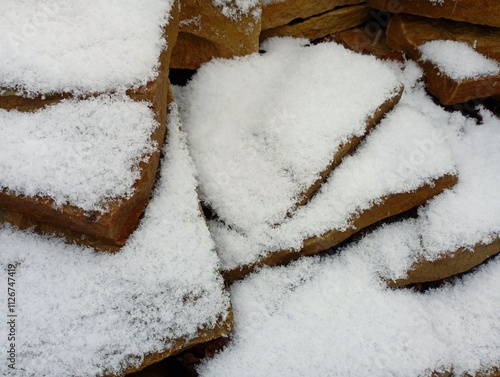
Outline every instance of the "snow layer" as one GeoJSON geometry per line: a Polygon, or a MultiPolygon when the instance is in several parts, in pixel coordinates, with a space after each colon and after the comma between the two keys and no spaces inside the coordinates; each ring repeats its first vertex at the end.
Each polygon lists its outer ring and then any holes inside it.
{"type": "Polygon", "coordinates": [[[353,53],[338,45],[330,44],[302,47],[308,41],[283,38],[267,41],[262,47],[267,53],[233,60],[210,62],[201,68],[185,90],[182,114],[194,160],[200,172],[202,199],[213,208],[223,221],[244,230],[263,224],[275,224],[281,222],[303,193],[319,178],[319,173],[324,171],[341,145],[353,137],[364,134],[367,118],[373,114],[380,105],[397,93],[401,85],[399,79],[390,68],[374,58],[353,53]]]}
{"type": "Polygon", "coordinates": [[[0,75],[0,88],[11,88],[28,95],[62,92],[85,93],[104,92],[122,90],[143,85],[156,78],[160,53],[166,46],[164,35],[164,27],[168,22],[173,0],[109,0],[105,2],[94,0],[81,1],[77,0],[60,1],[42,0],[3,0],[0,15],[0,75]]]}
{"type": "Polygon", "coordinates": [[[104,210],[105,203],[112,199],[129,197],[134,191],[133,185],[140,176],[139,161],[147,159],[147,155],[158,148],[151,140],[151,135],[158,125],[148,104],[144,102],[135,102],[125,96],[103,96],[86,100],[66,100],[36,112],[24,112],[0,110],[0,184],[0,188],[7,188],[10,192],[31,197],[39,195],[52,198],[56,205],[71,204],[86,210],[104,210]]]}
{"type": "Polygon", "coordinates": [[[429,61],[436,66],[441,71],[454,80],[459,81],[478,78],[486,76],[500,75],[500,63],[480,53],[466,43],[450,40],[433,40],[425,43],[418,47],[422,55],[421,58],[424,61],[429,61]]]}
{"type": "Polygon", "coordinates": [[[235,332],[229,345],[221,352],[199,366],[200,377],[257,376],[282,377],[295,376],[429,376],[433,370],[453,369],[455,375],[500,365],[500,257],[456,284],[422,294],[407,290],[390,290],[380,280],[370,261],[370,255],[381,251],[369,246],[358,245],[338,255],[322,258],[305,258],[287,267],[267,268],[230,287],[235,317],[235,332]]]}
{"type": "Polygon", "coordinates": [[[500,140],[500,120],[487,111],[482,109],[484,124],[477,126],[470,120],[464,124],[460,135],[453,145],[453,152],[459,175],[459,184],[435,198],[419,210],[418,218],[388,225],[365,238],[362,242],[378,252],[372,256],[372,261],[383,277],[393,280],[406,277],[408,271],[414,263],[423,260],[435,260],[460,248],[471,248],[478,243],[489,244],[500,236],[500,151],[498,147],[500,140]]]}
{"type": "MultiPolygon", "coordinates": [[[[117,374],[129,363],[140,364],[142,355],[161,351],[170,345],[163,341],[184,338],[188,340],[196,336],[199,329],[214,327],[219,315],[227,315],[229,299],[218,271],[218,262],[208,230],[200,213],[196,187],[195,169],[186,147],[184,134],[179,131],[176,109],[172,107],[170,118],[170,137],[155,194],[137,231],[133,233],[120,253],[113,255],[102,253],[98,254],[87,248],[65,244],[61,240],[19,231],[9,226],[0,227],[0,259],[6,282],[7,264],[17,264],[16,285],[19,297],[16,308],[19,336],[16,342],[17,358],[17,374],[7,368],[7,362],[0,363],[0,375],[37,376],[93,376],[104,373],[117,374]]],[[[0,330],[7,335],[7,321],[1,321],[0,330]]],[[[6,295],[2,307],[7,308],[6,295]]]]}
{"type": "MultiPolygon", "coordinates": [[[[443,175],[455,173],[451,150],[447,139],[455,136],[456,124],[452,121],[454,117],[433,103],[420,84],[415,83],[422,73],[412,61],[408,66],[402,78],[407,88],[400,103],[366,138],[354,155],[346,157],[340,166],[334,170],[320,190],[307,205],[299,208],[293,217],[286,220],[276,227],[268,224],[253,224],[238,230],[227,226],[216,220],[211,221],[209,225],[217,246],[223,270],[229,270],[253,263],[274,251],[291,249],[300,250],[304,240],[316,236],[320,236],[331,230],[345,230],[350,227],[355,216],[360,212],[369,208],[386,196],[398,193],[411,192],[443,175]]],[[[201,183],[207,175],[200,174],[201,183]]],[[[202,171],[205,165],[199,165],[202,171]]]]}

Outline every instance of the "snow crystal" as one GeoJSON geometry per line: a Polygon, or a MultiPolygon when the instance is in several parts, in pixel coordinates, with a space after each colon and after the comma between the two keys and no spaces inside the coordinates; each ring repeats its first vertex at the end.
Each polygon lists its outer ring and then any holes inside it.
{"type": "Polygon", "coordinates": [[[275,224],[281,222],[299,199],[300,194],[309,189],[327,167],[340,146],[355,136],[363,135],[367,120],[387,99],[395,96],[400,88],[400,81],[390,68],[374,58],[353,53],[338,45],[328,43],[304,48],[308,40],[285,38],[269,40],[262,46],[266,53],[233,60],[221,60],[210,62],[201,68],[183,92],[182,115],[193,156],[200,173],[202,197],[226,223],[245,230],[260,224],[275,224]]]}
{"type": "Polygon", "coordinates": [[[164,27],[168,22],[173,0],[109,0],[105,2],[94,0],[81,1],[73,0],[55,2],[50,0],[3,0],[0,15],[0,55],[0,88],[11,88],[28,95],[62,92],[85,93],[105,92],[126,89],[143,85],[156,78],[160,53],[166,46],[164,35],[164,27]]]}
{"type": "MultiPolygon", "coordinates": [[[[12,376],[94,376],[105,372],[116,375],[130,364],[139,365],[143,355],[162,351],[171,344],[164,340],[193,339],[201,328],[213,328],[219,316],[226,317],[229,306],[229,297],[223,289],[223,282],[218,272],[218,263],[213,244],[199,209],[196,185],[195,169],[186,147],[184,134],[180,132],[175,108],[171,108],[169,138],[161,171],[161,176],[153,198],[138,229],[129,239],[119,254],[94,253],[92,249],[66,244],[61,240],[19,231],[8,225],[0,226],[0,265],[17,264],[16,287],[21,294],[16,310],[20,333],[16,342],[17,358],[16,371],[7,370],[7,362],[0,363],[0,374],[12,376]]],[[[2,321],[1,332],[7,334],[6,321],[2,321]]]]}
{"type": "Polygon", "coordinates": [[[500,364],[500,257],[453,286],[447,286],[424,295],[406,290],[390,290],[381,282],[368,257],[380,250],[369,247],[357,246],[339,255],[323,258],[305,258],[287,267],[267,268],[232,285],[231,290],[235,320],[235,332],[230,343],[224,350],[202,364],[198,370],[201,377],[252,376],[381,376],[427,376],[434,370],[453,370],[454,374],[471,373],[500,364]]]}
{"type": "Polygon", "coordinates": [[[125,96],[103,96],[84,100],[66,100],[35,112],[25,112],[0,110],[0,188],[7,189],[13,193],[33,197],[39,195],[52,198],[56,205],[71,204],[88,211],[97,210],[102,211],[109,200],[128,197],[134,192],[134,183],[140,176],[139,161],[147,159],[147,155],[158,149],[151,139],[151,134],[158,126],[147,103],[134,101],[125,96]]]}
{"type": "MultiPolygon", "coordinates": [[[[343,231],[351,227],[351,222],[358,213],[369,208],[386,196],[398,193],[411,192],[441,176],[455,173],[451,150],[447,140],[455,135],[455,125],[449,122],[450,115],[431,100],[425,93],[423,86],[409,79],[417,80],[416,64],[409,64],[404,79],[408,86],[399,105],[369,134],[354,154],[345,158],[307,205],[299,208],[292,217],[282,222],[278,227],[264,223],[247,225],[240,230],[227,226],[216,220],[212,220],[209,225],[217,245],[223,271],[231,270],[256,261],[274,251],[293,249],[300,250],[305,239],[322,235],[331,230],[343,231]]],[[[207,164],[199,163],[201,186],[210,176],[204,170],[207,164]]],[[[224,196],[226,191],[220,191],[219,195],[224,196]]],[[[258,179],[264,179],[265,175],[261,174],[258,179]]],[[[227,157],[229,161],[235,157],[227,157]]]]}
{"type": "Polygon", "coordinates": [[[437,67],[441,71],[454,80],[459,81],[487,76],[500,75],[500,64],[495,60],[485,56],[475,50],[465,42],[461,42],[450,40],[433,40],[425,43],[418,47],[422,55],[421,59],[424,61],[429,61],[437,67]]]}

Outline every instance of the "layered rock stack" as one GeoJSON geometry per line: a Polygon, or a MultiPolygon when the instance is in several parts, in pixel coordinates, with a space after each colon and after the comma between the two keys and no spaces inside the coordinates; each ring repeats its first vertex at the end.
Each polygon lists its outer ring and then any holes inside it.
{"type": "MultiPolygon", "coordinates": [[[[168,369],[141,369],[177,353],[193,370],[200,361],[195,351],[208,356],[197,369],[204,376],[308,374],[302,355],[308,355],[317,375],[349,375],[357,366],[375,375],[406,375],[408,364],[422,373],[452,373],[455,365],[485,376],[499,366],[498,341],[472,332],[454,338],[461,326],[458,318],[441,334],[440,309],[403,287],[418,287],[468,272],[500,253],[500,121],[494,109],[500,95],[500,4],[494,0],[367,0],[304,1],[300,0],[122,0],[103,5],[96,0],[67,2],[56,6],[47,0],[20,0],[0,14],[0,32],[7,36],[0,48],[0,128],[0,261],[16,274],[24,296],[19,308],[26,336],[18,341],[18,364],[27,375],[107,375],[168,376],[168,369]],[[466,366],[440,345],[453,346],[470,339],[479,351],[466,366]],[[171,87],[168,73],[175,69],[196,70],[187,86],[171,87]],[[424,329],[431,351],[408,343],[424,329]],[[361,362],[348,350],[361,348],[370,355],[361,362]],[[413,312],[430,317],[408,325],[413,312]],[[325,353],[334,346],[340,355],[338,360],[325,353]],[[411,360],[403,365],[390,358],[400,351],[399,360],[411,360]],[[274,374],[277,361],[289,363],[274,374]],[[373,328],[384,328],[379,339],[373,328]],[[356,327],[367,318],[367,328],[356,327]]],[[[451,289],[440,292],[453,317],[492,324],[495,310],[465,312],[469,292],[487,273],[478,273],[448,296],[451,289]]],[[[482,305],[499,293],[488,279],[482,305]]]]}

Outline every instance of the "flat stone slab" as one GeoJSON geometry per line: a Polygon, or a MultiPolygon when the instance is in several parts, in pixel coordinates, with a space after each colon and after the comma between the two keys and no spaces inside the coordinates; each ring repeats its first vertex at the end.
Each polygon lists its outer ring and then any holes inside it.
{"type": "MultiPolygon", "coordinates": [[[[392,18],[387,29],[387,36],[388,44],[391,48],[405,52],[412,58],[418,61],[424,69],[428,90],[437,97],[443,105],[450,105],[465,102],[471,99],[498,95],[500,91],[500,73],[493,73],[468,77],[455,77],[443,66],[422,54],[422,49],[428,43],[438,40],[454,41],[466,43],[478,53],[484,55],[484,59],[493,59],[500,67],[500,39],[497,31],[491,28],[482,28],[471,25],[444,20],[431,20],[413,16],[397,15],[392,18]]],[[[457,50],[455,59],[451,57],[447,60],[460,61],[466,58],[460,57],[461,52],[457,50]]],[[[444,48],[436,51],[442,51],[442,58],[446,58],[444,48]]]]}
{"type": "MultiPolygon", "coordinates": [[[[161,167],[161,175],[150,203],[138,228],[118,254],[96,253],[90,248],[67,244],[58,238],[39,235],[7,225],[0,225],[1,264],[14,271],[15,289],[20,294],[13,310],[19,320],[19,336],[16,340],[16,367],[23,375],[84,376],[116,376],[134,372],[152,363],[197,344],[228,334],[232,329],[232,317],[229,298],[218,270],[218,260],[213,243],[199,208],[196,173],[185,142],[186,136],[180,131],[176,107],[169,108],[169,140],[164,150],[165,154],[161,167]]],[[[9,375],[8,363],[1,363],[0,375],[9,375]]],[[[6,320],[0,327],[3,332],[8,331],[6,320]]]]}
{"type": "Polygon", "coordinates": [[[247,55],[258,52],[259,46],[259,36],[261,29],[260,19],[261,3],[255,0],[243,2],[221,2],[222,5],[216,5],[216,2],[203,0],[181,0],[181,6],[179,28],[180,33],[174,49],[170,63],[170,68],[189,69],[197,69],[203,64],[214,58],[230,58],[247,55]]]}
{"type": "Polygon", "coordinates": [[[359,0],[321,0],[313,1],[291,0],[264,0],[263,3],[261,20],[262,30],[265,30],[285,25],[297,19],[304,19],[327,12],[339,7],[350,5],[355,5],[363,2],[359,0]]]}
{"type": "Polygon", "coordinates": [[[365,4],[360,5],[354,5],[332,10],[312,17],[285,25],[269,29],[263,30],[260,35],[260,40],[263,41],[272,37],[283,37],[306,38],[312,40],[360,25],[370,19],[370,7],[365,4]]]}
{"type": "Polygon", "coordinates": [[[404,62],[405,58],[402,52],[391,49],[387,44],[387,39],[385,33],[381,31],[375,35],[365,27],[361,26],[336,33],[323,39],[324,42],[334,42],[339,43],[351,50],[360,53],[373,55],[380,59],[404,62]]]}
{"type": "Polygon", "coordinates": [[[451,0],[401,0],[397,1],[391,0],[367,0],[369,5],[374,8],[398,14],[405,13],[434,18],[442,18],[489,26],[500,27],[500,3],[495,0],[461,0],[457,1],[451,0]]]}
{"type": "Polygon", "coordinates": [[[246,229],[263,224],[273,225],[281,223],[299,206],[305,204],[343,157],[353,150],[364,136],[399,100],[401,93],[401,83],[396,73],[374,58],[353,53],[336,44],[324,44],[308,47],[300,46],[305,40],[275,39],[262,46],[266,53],[231,61],[215,61],[203,66],[181,94],[183,123],[188,134],[192,153],[200,173],[202,199],[223,222],[239,229],[246,229]]]}

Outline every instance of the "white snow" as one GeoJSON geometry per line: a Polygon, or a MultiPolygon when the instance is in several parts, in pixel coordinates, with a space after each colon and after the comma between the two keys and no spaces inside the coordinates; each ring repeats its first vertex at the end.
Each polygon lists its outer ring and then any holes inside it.
{"type": "Polygon", "coordinates": [[[256,18],[260,17],[260,0],[212,0],[213,5],[221,8],[222,14],[233,21],[237,22],[241,20],[241,17],[250,14],[256,18]]]}
{"type": "MultiPolygon", "coordinates": [[[[354,155],[346,157],[339,167],[334,170],[320,190],[307,205],[299,208],[292,217],[275,226],[263,223],[250,225],[238,230],[215,220],[209,222],[210,228],[216,243],[223,270],[230,270],[256,262],[261,258],[275,251],[292,249],[300,250],[305,239],[321,235],[331,230],[345,230],[350,227],[355,216],[378,202],[384,197],[392,194],[410,192],[443,175],[455,173],[454,163],[447,139],[455,136],[456,126],[450,119],[454,117],[432,102],[426,95],[421,85],[414,83],[421,73],[414,63],[409,63],[402,79],[407,87],[400,104],[367,136],[354,155]]],[[[201,185],[208,175],[203,174],[204,164],[199,164],[201,185]]],[[[224,195],[224,191],[220,191],[220,195],[224,195]]]]}
{"type": "Polygon", "coordinates": [[[429,61],[437,67],[442,72],[451,78],[457,81],[462,81],[468,79],[474,79],[489,76],[500,75],[500,64],[499,62],[480,53],[466,43],[450,40],[436,40],[429,41],[419,46],[422,61],[429,61]]]}
{"type": "Polygon", "coordinates": [[[22,94],[30,95],[65,92],[71,92],[75,94],[117,91],[140,86],[156,78],[160,53],[166,46],[164,27],[168,22],[173,0],[109,0],[105,2],[97,0],[71,0],[60,2],[49,0],[3,0],[0,15],[0,76],[0,88],[11,88],[22,94]]]}
{"type": "Polygon", "coordinates": [[[305,258],[287,267],[267,268],[230,287],[235,317],[235,332],[230,343],[224,350],[202,364],[198,369],[201,377],[258,376],[371,376],[375,377],[400,376],[429,376],[433,370],[453,370],[454,376],[466,372],[473,373],[500,364],[500,257],[484,266],[477,272],[452,285],[423,294],[408,290],[389,290],[380,280],[370,261],[370,254],[377,254],[381,249],[358,245],[336,256],[321,258],[305,258]]]}
{"type": "MultiPolygon", "coordinates": [[[[0,227],[0,259],[6,282],[7,264],[18,264],[16,276],[18,337],[16,341],[17,371],[7,370],[7,361],[0,363],[0,374],[12,376],[90,376],[101,375],[105,372],[116,375],[129,364],[140,364],[142,355],[161,351],[170,345],[163,342],[183,338],[188,340],[196,336],[199,329],[213,327],[219,316],[226,317],[229,306],[229,299],[218,271],[218,262],[208,230],[200,213],[196,188],[196,172],[185,143],[185,135],[180,131],[175,108],[171,108],[169,138],[161,171],[161,178],[139,228],[129,239],[119,254],[94,253],[92,249],[66,244],[61,240],[19,231],[7,225],[0,227]]],[[[0,326],[1,333],[7,334],[7,319],[0,326]]],[[[6,294],[2,306],[7,309],[6,294]]]]}
{"type": "Polygon", "coordinates": [[[382,277],[393,280],[406,277],[408,271],[416,261],[435,260],[462,248],[468,249],[479,243],[488,244],[500,237],[500,151],[498,147],[500,140],[500,120],[484,109],[480,112],[484,120],[484,124],[477,126],[470,120],[464,124],[460,135],[453,145],[453,152],[459,175],[459,183],[453,188],[436,197],[419,210],[418,218],[391,224],[366,237],[362,242],[373,249],[382,250],[371,257],[382,277]]]}
{"type": "Polygon", "coordinates": [[[379,106],[398,92],[401,84],[397,76],[388,66],[372,57],[356,54],[336,44],[322,44],[304,48],[307,40],[284,38],[268,40],[262,47],[267,53],[231,60],[217,60],[204,65],[183,92],[182,117],[194,159],[200,173],[202,199],[210,205],[224,222],[244,231],[262,224],[272,225],[281,222],[306,190],[319,178],[319,173],[325,170],[340,146],[355,136],[363,135],[367,118],[373,114],[379,106]]]}
{"type": "Polygon", "coordinates": [[[159,148],[151,139],[151,134],[158,126],[151,110],[146,102],[135,102],[125,96],[102,96],[85,100],[66,100],[35,112],[25,112],[0,110],[0,188],[15,194],[31,197],[39,195],[52,198],[57,206],[70,203],[87,211],[97,210],[104,211],[106,203],[113,199],[126,198],[133,194],[135,181],[140,177],[140,161],[148,159],[148,155],[159,148]]]}

